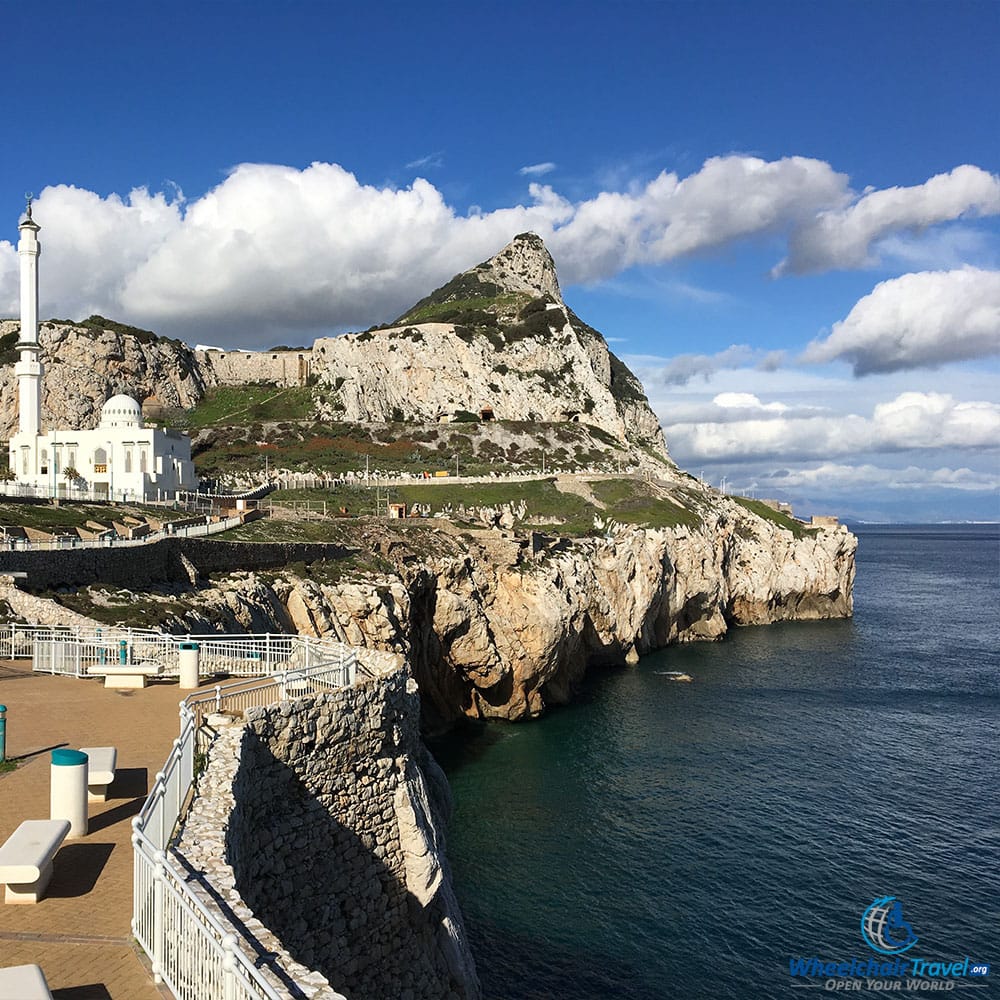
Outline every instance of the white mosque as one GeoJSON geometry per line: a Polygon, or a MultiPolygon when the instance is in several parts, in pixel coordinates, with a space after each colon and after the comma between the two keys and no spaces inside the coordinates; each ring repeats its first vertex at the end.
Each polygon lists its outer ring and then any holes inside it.
{"type": "Polygon", "coordinates": [[[198,483],[191,458],[191,443],[188,435],[168,429],[144,426],[140,404],[128,395],[114,395],[103,405],[99,427],[91,430],[55,429],[41,430],[41,384],[44,373],[38,336],[38,260],[42,249],[37,237],[40,227],[32,218],[30,197],[25,220],[20,223],[18,250],[20,269],[20,335],[16,347],[21,356],[14,369],[18,385],[19,429],[9,440],[9,467],[19,483],[38,495],[70,497],[84,494],[118,500],[145,501],[173,498],[177,491],[196,491],[198,483]]]}

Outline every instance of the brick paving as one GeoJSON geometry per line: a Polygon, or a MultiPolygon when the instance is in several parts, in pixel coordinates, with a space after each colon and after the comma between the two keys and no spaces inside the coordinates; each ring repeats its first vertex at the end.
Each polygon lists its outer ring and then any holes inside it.
{"type": "Polygon", "coordinates": [[[117,772],[106,802],[90,803],[88,836],[64,843],[55,859],[53,876],[42,902],[34,905],[0,905],[0,967],[31,963],[41,966],[57,1000],[159,1000],[169,994],[154,987],[145,958],[131,937],[132,858],[130,821],[138,812],[179,731],[178,704],[183,694],[175,682],[156,682],[141,690],[106,690],[100,681],[32,674],[28,661],[0,663],[0,703],[7,706],[7,758],[21,758],[18,770],[0,775],[0,844],[24,819],[48,819],[50,754],[52,747],[117,746],[117,772]]]}

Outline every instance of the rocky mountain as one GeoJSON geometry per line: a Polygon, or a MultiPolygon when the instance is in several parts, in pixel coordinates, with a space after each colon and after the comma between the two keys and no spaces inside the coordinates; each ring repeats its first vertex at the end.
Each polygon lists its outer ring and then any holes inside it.
{"type": "Polygon", "coordinates": [[[659,424],[637,379],[609,350],[603,336],[578,318],[563,302],[553,260],[538,235],[528,233],[520,235],[491,259],[459,275],[421,301],[389,327],[315,341],[312,372],[324,390],[320,413],[327,418],[354,421],[416,420],[433,421],[457,413],[491,413],[496,420],[588,423],[667,460],[667,451],[659,424]]]}
{"type": "MultiPolygon", "coordinates": [[[[119,392],[171,411],[192,409],[212,388],[250,384],[312,386],[315,419],[352,423],[403,421],[410,424],[485,415],[499,421],[554,424],[572,422],[589,425],[630,448],[633,464],[667,465],[669,460],[658,420],[650,408],[641,384],[609,350],[603,336],[578,318],[563,302],[553,260],[538,235],[520,235],[491,259],[453,278],[388,327],[317,340],[311,349],[258,352],[194,350],[183,343],[95,316],[80,324],[53,320],[39,326],[45,372],[43,384],[43,426],[95,427],[104,401],[119,392]]],[[[13,373],[18,322],[0,320],[0,433],[8,435],[17,427],[16,383],[13,373]]]]}
{"type": "MultiPolygon", "coordinates": [[[[43,349],[44,370],[42,400],[43,426],[89,429],[97,425],[104,401],[121,392],[143,401],[153,396],[163,407],[192,408],[206,393],[206,380],[196,353],[180,342],[95,316],[81,324],[55,320],[40,324],[39,341],[43,349]]],[[[7,437],[17,428],[17,384],[12,371],[17,352],[13,348],[19,329],[18,321],[0,320],[0,344],[3,348],[0,372],[0,433],[7,437]]]]}

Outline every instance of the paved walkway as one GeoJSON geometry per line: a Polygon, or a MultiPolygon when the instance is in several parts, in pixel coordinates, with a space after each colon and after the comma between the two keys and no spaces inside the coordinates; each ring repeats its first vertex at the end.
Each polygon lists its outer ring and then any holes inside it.
{"type": "Polygon", "coordinates": [[[0,663],[0,703],[7,705],[7,758],[22,758],[16,771],[0,775],[0,844],[24,820],[49,818],[50,748],[113,745],[117,747],[117,772],[106,802],[90,804],[90,829],[86,838],[65,841],[55,859],[53,876],[44,899],[36,905],[0,906],[0,967],[31,963],[41,965],[57,1000],[158,1000],[169,993],[155,988],[146,963],[130,934],[133,860],[130,827],[179,732],[178,703],[183,695],[175,682],[157,682],[142,690],[106,690],[100,681],[32,674],[29,661],[0,663]]]}

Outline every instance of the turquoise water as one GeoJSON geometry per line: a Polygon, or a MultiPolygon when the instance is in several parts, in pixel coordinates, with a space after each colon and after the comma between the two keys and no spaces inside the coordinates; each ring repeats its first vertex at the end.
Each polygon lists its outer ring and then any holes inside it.
{"type": "Polygon", "coordinates": [[[832,960],[873,955],[858,933],[861,914],[877,895],[897,896],[919,940],[913,954],[935,959],[971,958],[994,963],[994,974],[975,995],[994,996],[1000,953],[1000,607],[997,528],[971,527],[861,530],[854,620],[736,629],[725,642],[675,647],[645,658],[639,667],[592,678],[579,702],[532,723],[481,727],[432,747],[449,775],[456,801],[448,851],[486,996],[492,1000],[632,998],[760,998],[794,996],[788,959],[801,956],[832,960]],[[660,671],[687,670],[695,683],[672,683],[660,671]]]}

